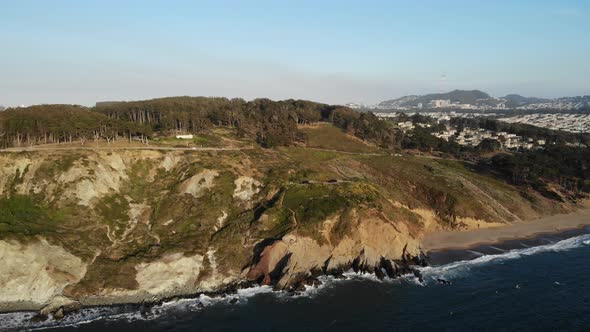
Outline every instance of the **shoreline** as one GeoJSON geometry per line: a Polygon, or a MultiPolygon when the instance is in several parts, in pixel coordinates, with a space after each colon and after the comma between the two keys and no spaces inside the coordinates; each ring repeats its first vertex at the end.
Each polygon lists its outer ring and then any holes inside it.
{"type": "Polygon", "coordinates": [[[487,256],[503,255],[515,251],[524,250],[546,246],[550,246],[562,241],[573,238],[590,234],[590,226],[587,225],[576,228],[550,232],[537,233],[531,236],[515,238],[493,242],[482,243],[466,248],[432,250],[427,255],[427,260],[430,266],[440,266],[461,261],[468,261],[487,256]]]}
{"type": "MultiPolygon", "coordinates": [[[[581,234],[590,233],[590,207],[567,214],[558,214],[528,221],[515,223],[504,226],[464,231],[446,231],[427,233],[422,243],[424,251],[428,257],[429,265],[440,265],[460,260],[476,258],[469,255],[472,249],[490,254],[499,247],[506,250],[515,248],[524,241],[531,246],[543,245],[540,241],[543,236],[560,236],[571,237],[581,234]],[[493,248],[491,252],[485,248],[493,248]]],[[[176,294],[161,294],[149,297],[145,296],[125,296],[113,298],[107,297],[97,297],[87,298],[76,301],[73,306],[67,305],[62,306],[66,312],[70,312],[88,308],[132,305],[143,306],[151,306],[172,300],[197,298],[202,295],[213,297],[222,297],[236,293],[239,289],[243,289],[253,286],[252,282],[241,281],[229,284],[215,291],[189,291],[176,294]]],[[[43,308],[33,304],[22,302],[18,303],[0,303],[0,313],[33,312],[40,313],[43,308]]]]}
{"type": "Polygon", "coordinates": [[[557,214],[527,221],[517,222],[505,226],[477,229],[462,231],[443,231],[427,233],[422,242],[422,247],[426,253],[454,250],[465,250],[479,246],[495,244],[513,240],[534,238],[544,234],[557,234],[571,230],[582,229],[587,226],[590,226],[590,208],[586,208],[565,214],[557,214]]]}

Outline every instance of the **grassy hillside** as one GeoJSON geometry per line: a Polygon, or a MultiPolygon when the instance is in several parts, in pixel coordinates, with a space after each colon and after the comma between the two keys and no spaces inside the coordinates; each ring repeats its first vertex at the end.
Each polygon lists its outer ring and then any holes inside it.
{"type": "Polygon", "coordinates": [[[314,126],[300,127],[299,130],[305,134],[306,147],[330,150],[335,150],[359,153],[377,153],[381,151],[373,145],[360,139],[346,133],[341,129],[334,126],[328,123],[324,123],[314,126]]]}
{"type": "MultiPolygon", "coordinates": [[[[141,266],[181,253],[181,257],[198,257],[202,264],[199,282],[208,278],[234,277],[258,258],[265,246],[288,235],[310,240],[317,250],[349,241],[368,241],[387,228],[396,234],[394,238],[418,242],[424,232],[442,229],[463,229],[491,223],[505,223],[569,210],[574,207],[571,203],[552,201],[529,189],[511,186],[491,176],[478,174],[467,163],[424,157],[398,156],[368,145],[332,126],[301,129],[307,136],[309,148],[296,146],[267,149],[258,148],[232,151],[78,151],[75,155],[67,151],[47,151],[12,153],[0,152],[0,240],[15,240],[21,243],[32,243],[42,238],[81,259],[88,267],[83,279],[68,286],[63,294],[76,298],[101,294],[107,289],[136,291],[142,286],[134,277],[141,266]]],[[[237,145],[250,143],[225,133],[214,137],[214,141],[233,139],[237,145]]],[[[350,249],[344,262],[352,262],[362,249],[350,249]]],[[[401,251],[404,241],[393,246],[401,251]]]]}

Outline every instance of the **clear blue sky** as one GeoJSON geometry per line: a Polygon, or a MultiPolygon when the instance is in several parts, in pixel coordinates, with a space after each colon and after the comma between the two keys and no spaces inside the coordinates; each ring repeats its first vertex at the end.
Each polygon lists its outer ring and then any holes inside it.
{"type": "Polygon", "coordinates": [[[450,1],[435,0],[395,1],[300,0],[286,1],[154,1],[0,0],[0,104],[71,103],[91,105],[98,100],[127,100],[174,95],[195,95],[235,97],[302,98],[334,103],[357,102],[371,103],[408,94],[438,92],[441,87],[441,75],[447,75],[442,89],[480,89],[496,96],[512,93],[548,97],[590,94],[590,1],[574,0],[450,1]]]}

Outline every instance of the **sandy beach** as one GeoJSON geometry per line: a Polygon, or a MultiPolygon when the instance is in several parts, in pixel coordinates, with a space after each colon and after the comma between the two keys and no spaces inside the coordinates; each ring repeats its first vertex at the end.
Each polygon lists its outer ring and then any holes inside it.
{"type": "Polygon", "coordinates": [[[514,239],[531,237],[543,233],[550,233],[559,232],[584,226],[590,225],[590,209],[584,209],[568,214],[559,214],[528,221],[518,222],[499,227],[481,229],[477,229],[466,231],[446,231],[429,233],[425,235],[423,242],[423,250],[430,251],[446,249],[457,249],[473,247],[481,244],[494,243],[514,239]]]}

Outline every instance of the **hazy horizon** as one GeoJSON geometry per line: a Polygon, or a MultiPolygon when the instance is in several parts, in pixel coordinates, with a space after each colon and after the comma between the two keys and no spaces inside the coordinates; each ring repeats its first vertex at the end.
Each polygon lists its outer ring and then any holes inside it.
{"type": "Polygon", "coordinates": [[[370,104],[407,95],[477,89],[498,97],[513,93],[529,96],[550,98],[590,94],[590,46],[588,42],[590,3],[582,1],[496,1],[488,3],[475,3],[467,1],[425,1],[418,3],[407,1],[326,1],[319,3],[308,1],[258,1],[248,4],[237,1],[201,1],[197,4],[187,1],[128,1],[123,4],[112,0],[90,3],[62,0],[53,2],[27,1],[0,4],[0,41],[4,47],[0,55],[0,105],[10,106],[49,103],[64,103],[91,106],[97,101],[146,99],[178,95],[284,99],[305,99],[335,104],[354,102],[370,104]]]}

